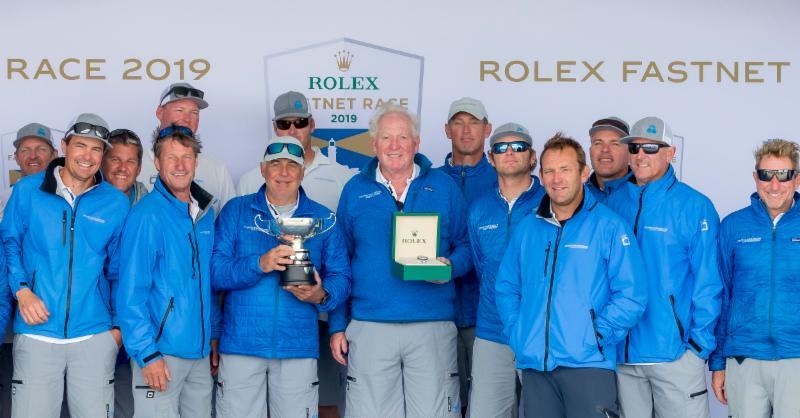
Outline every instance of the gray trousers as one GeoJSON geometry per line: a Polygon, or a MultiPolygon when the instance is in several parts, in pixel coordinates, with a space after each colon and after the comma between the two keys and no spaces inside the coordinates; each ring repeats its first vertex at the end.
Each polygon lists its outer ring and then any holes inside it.
{"type": "Polygon", "coordinates": [[[318,399],[317,360],[312,358],[290,359],[267,359],[249,356],[221,354],[217,395],[217,418],[262,418],[267,416],[267,409],[270,417],[313,417],[317,416],[318,399]],[[267,393],[269,401],[267,406],[267,393]]]}
{"type": "Polygon", "coordinates": [[[474,342],[472,358],[472,369],[470,397],[468,407],[468,416],[478,418],[518,418],[518,378],[515,366],[515,355],[508,345],[501,344],[478,337],[474,342]]]}
{"type": "Polygon", "coordinates": [[[473,346],[476,336],[476,330],[474,326],[468,327],[458,328],[457,347],[457,357],[459,377],[460,399],[462,407],[468,406],[472,372],[473,356],[473,346]]]}
{"type": "Polygon", "coordinates": [[[617,372],[620,405],[623,418],[653,417],[658,418],[710,418],[705,370],[705,361],[687,349],[681,357],[673,362],[648,365],[618,365],[617,372]]]}
{"type": "Polygon", "coordinates": [[[66,377],[67,399],[71,415],[77,417],[105,417],[114,416],[114,365],[118,349],[116,342],[109,331],[95,335],[84,341],[68,344],[56,344],[39,341],[23,335],[16,335],[14,341],[14,376],[12,382],[12,417],[24,418],[35,417],[40,418],[59,417],[61,411],[66,377]]]}
{"type": "MultiPolygon", "coordinates": [[[[617,391],[614,371],[598,368],[576,368],[558,367],[554,370],[549,372],[526,369],[522,370],[521,376],[522,382],[522,395],[525,414],[525,418],[618,418],[617,391]]],[[[648,418],[647,414],[636,418],[648,418]]],[[[682,418],[695,418],[689,415],[682,418]]]]}
{"type": "Polygon", "coordinates": [[[451,321],[440,321],[405,323],[382,323],[352,320],[347,328],[346,335],[349,344],[347,382],[347,405],[346,418],[384,418],[420,417],[428,418],[460,418],[459,384],[456,355],[457,329],[451,321]]]}
{"type": "Polygon", "coordinates": [[[770,361],[751,359],[746,359],[740,364],[736,359],[728,359],[726,363],[726,372],[725,387],[728,400],[729,416],[733,418],[769,418],[773,416],[777,418],[800,416],[800,359],[789,359],[770,361]]]}
{"type": "Polygon", "coordinates": [[[210,363],[208,357],[200,359],[184,359],[168,355],[164,357],[172,379],[167,382],[167,389],[163,392],[155,390],[145,384],[142,372],[135,360],[131,360],[133,389],[134,411],[134,416],[140,418],[170,418],[191,417],[205,418],[210,417],[212,408],[211,403],[213,382],[210,371],[210,363]]]}

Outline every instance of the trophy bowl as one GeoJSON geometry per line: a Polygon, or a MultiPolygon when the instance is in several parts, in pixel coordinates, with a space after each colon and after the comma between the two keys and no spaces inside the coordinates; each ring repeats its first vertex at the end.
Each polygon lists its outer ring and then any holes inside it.
{"type": "Polygon", "coordinates": [[[285,286],[308,285],[316,285],[317,282],[314,276],[314,266],[310,259],[310,251],[302,246],[305,240],[317,234],[321,227],[321,220],[313,218],[287,218],[283,219],[279,218],[277,224],[282,234],[281,240],[293,248],[293,254],[289,257],[293,262],[285,266],[287,268],[280,273],[280,285],[285,286]]]}

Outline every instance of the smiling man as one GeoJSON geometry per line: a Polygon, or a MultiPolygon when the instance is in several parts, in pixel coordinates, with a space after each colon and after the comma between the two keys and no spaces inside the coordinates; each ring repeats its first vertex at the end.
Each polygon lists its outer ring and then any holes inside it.
{"type": "Polygon", "coordinates": [[[113,303],[102,290],[107,287],[106,280],[116,280],[118,261],[118,242],[129,205],[125,198],[101,177],[99,171],[104,152],[109,148],[107,123],[95,114],[83,113],[69,125],[61,145],[66,156],[52,161],[45,171],[24,178],[15,187],[2,224],[3,241],[8,259],[9,284],[19,304],[14,326],[14,380],[12,386],[12,417],[57,417],[61,408],[63,389],[66,380],[69,410],[73,416],[102,416],[113,412],[114,363],[121,340],[119,331],[111,328],[116,322],[113,303]]]}
{"type": "Polygon", "coordinates": [[[729,407],[729,415],[742,418],[787,417],[800,411],[800,338],[798,331],[800,327],[800,288],[797,284],[800,276],[800,258],[798,252],[800,237],[800,196],[796,191],[800,183],[800,150],[796,143],[781,139],[771,139],[763,143],[755,152],[756,167],[753,176],[757,191],[751,195],[751,205],[731,214],[722,221],[719,241],[721,270],[725,286],[722,299],[722,311],[716,330],[717,348],[709,359],[709,367],[713,371],[712,386],[718,400],[729,407]]]}
{"type": "Polygon", "coordinates": [[[591,145],[589,150],[593,171],[587,182],[588,189],[598,201],[605,202],[609,195],[616,190],[629,179],[632,173],[629,167],[629,154],[625,145],[619,141],[630,133],[627,122],[612,116],[595,121],[589,131],[591,145]]]}
{"type": "MultiPolygon", "coordinates": [[[[31,123],[24,126],[17,131],[16,138],[13,143],[15,149],[14,158],[17,164],[20,168],[20,173],[21,177],[32,175],[44,170],[47,166],[58,154],[53,144],[52,139],[51,131],[47,126],[37,123],[31,123]]],[[[13,190],[13,184],[11,188],[6,189],[0,199],[0,219],[2,219],[4,208],[13,190]]]]}
{"type": "Polygon", "coordinates": [[[105,155],[102,168],[104,178],[116,188],[127,195],[132,206],[148,193],[144,184],[136,180],[140,172],[143,154],[143,148],[140,139],[134,132],[127,129],[116,129],[109,134],[109,141],[113,147],[105,155]]]}

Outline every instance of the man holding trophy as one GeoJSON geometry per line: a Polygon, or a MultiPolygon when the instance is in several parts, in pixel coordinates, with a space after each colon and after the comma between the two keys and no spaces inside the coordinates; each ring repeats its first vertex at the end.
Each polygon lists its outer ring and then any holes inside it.
{"type": "Polygon", "coordinates": [[[330,210],[307,197],[301,186],[304,173],[303,147],[296,138],[285,136],[270,140],[260,167],[265,183],[258,192],[232,199],[218,217],[212,267],[212,287],[226,292],[220,349],[221,355],[217,393],[217,417],[264,417],[268,413],[273,417],[316,416],[318,399],[317,361],[319,348],[317,316],[319,312],[332,310],[349,296],[350,270],[344,243],[336,217],[330,210]]]}
{"type": "Polygon", "coordinates": [[[458,186],[446,173],[431,169],[431,162],[418,152],[420,143],[418,121],[405,108],[391,104],[379,109],[370,121],[369,128],[375,158],[344,187],[337,213],[353,269],[351,301],[330,313],[331,346],[334,356],[340,363],[348,365],[346,417],[395,417],[412,416],[460,417],[459,384],[456,356],[456,328],[454,324],[454,288],[450,278],[463,276],[472,266],[466,228],[466,205],[458,186]]]}

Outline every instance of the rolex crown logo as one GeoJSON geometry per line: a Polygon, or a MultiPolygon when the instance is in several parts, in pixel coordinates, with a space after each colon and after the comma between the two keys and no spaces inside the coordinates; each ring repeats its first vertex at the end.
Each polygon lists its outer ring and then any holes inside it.
{"type": "Polygon", "coordinates": [[[350,68],[354,55],[346,50],[341,50],[334,54],[336,61],[338,69],[343,72],[347,72],[350,68]]]}

